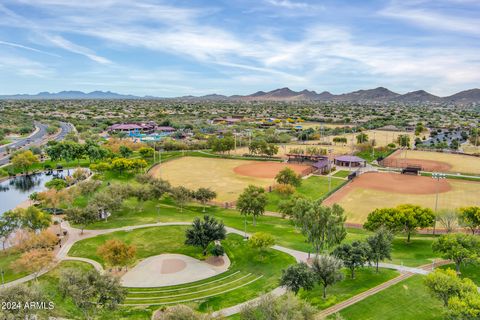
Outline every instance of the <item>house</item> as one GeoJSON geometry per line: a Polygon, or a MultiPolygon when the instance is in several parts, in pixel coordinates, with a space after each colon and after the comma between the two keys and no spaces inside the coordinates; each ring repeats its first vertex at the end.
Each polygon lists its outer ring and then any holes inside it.
{"type": "Polygon", "coordinates": [[[125,133],[136,132],[145,134],[149,134],[154,133],[157,126],[156,126],[155,122],[149,121],[151,122],[131,123],[125,123],[115,124],[107,128],[107,131],[111,133],[119,133],[123,132],[125,133]]]}

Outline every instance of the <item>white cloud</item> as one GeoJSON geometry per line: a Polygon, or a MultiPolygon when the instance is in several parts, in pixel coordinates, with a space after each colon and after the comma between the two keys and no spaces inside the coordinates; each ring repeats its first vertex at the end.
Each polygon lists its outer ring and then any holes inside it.
{"type": "Polygon", "coordinates": [[[304,9],[309,7],[311,6],[307,3],[305,2],[298,2],[287,0],[266,0],[269,4],[280,7],[283,7],[289,9],[304,9]]]}
{"type": "Polygon", "coordinates": [[[93,51],[85,47],[75,44],[64,38],[58,35],[51,36],[46,34],[45,37],[49,42],[58,47],[74,53],[79,54],[85,56],[91,60],[99,63],[104,64],[111,63],[111,61],[94,53],[93,51]]]}
{"type": "Polygon", "coordinates": [[[56,57],[60,57],[59,55],[45,51],[31,47],[16,43],[5,41],[1,41],[0,39],[0,45],[4,45],[16,48],[20,48],[26,50],[35,52],[52,56],[56,57]]]}
{"type": "MultiPolygon", "coordinates": [[[[423,1],[419,3],[418,1],[411,3],[407,2],[401,3],[394,2],[379,12],[381,15],[410,22],[423,27],[439,30],[444,30],[469,34],[477,36],[480,36],[480,23],[479,19],[449,14],[438,12],[431,8],[422,6],[423,1]]],[[[454,1],[458,2],[470,4],[470,1],[454,1]]]]}

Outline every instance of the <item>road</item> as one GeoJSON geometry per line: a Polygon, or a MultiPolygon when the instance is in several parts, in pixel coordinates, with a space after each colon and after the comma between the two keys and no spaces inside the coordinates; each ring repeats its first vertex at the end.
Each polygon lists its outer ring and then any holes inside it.
{"type": "MultiPolygon", "coordinates": [[[[4,165],[9,163],[9,157],[6,153],[6,148],[13,149],[20,149],[33,146],[38,146],[44,143],[48,140],[47,135],[47,125],[35,121],[35,126],[38,128],[37,132],[30,136],[26,138],[16,141],[9,145],[0,147],[0,166],[4,165]]],[[[73,130],[73,126],[69,123],[61,122],[60,127],[61,131],[52,140],[58,141],[63,140],[67,134],[73,130]]]]}

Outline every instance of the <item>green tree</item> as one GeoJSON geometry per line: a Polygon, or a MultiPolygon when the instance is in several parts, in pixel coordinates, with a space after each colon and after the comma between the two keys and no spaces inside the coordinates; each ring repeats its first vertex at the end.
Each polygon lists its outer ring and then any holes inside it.
{"type": "Polygon", "coordinates": [[[314,288],[316,280],[315,275],[308,265],[303,262],[297,264],[291,265],[286,269],[282,271],[282,276],[280,281],[280,285],[286,287],[296,295],[300,289],[306,290],[310,290],[314,288]]]}
{"type": "Polygon", "coordinates": [[[50,225],[51,221],[51,215],[41,210],[34,206],[31,206],[25,209],[23,208],[18,208],[14,210],[14,214],[18,217],[22,228],[25,228],[34,231],[45,229],[50,225]]]}
{"type": "Polygon", "coordinates": [[[393,236],[389,231],[383,228],[379,228],[374,235],[369,236],[366,240],[370,248],[369,250],[371,259],[375,262],[376,267],[376,271],[378,274],[379,266],[379,262],[385,259],[391,259],[391,255],[393,236]]]}
{"type": "Polygon", "coordinates": [[[99,309],[114,310],[123,302],[126,296],[127,290],[120,285],[119,278],[113,277],[107,274],[101,274],[95,270],[91,270],[87,272],[83,272],[77,269],[68,269],[61,272],[58,288],[64,298],[69,296],[72,302],[82,311],[86,319],[94,318],[95,313],[99,309]]]}
{"type": "Polygon", "coordinates": [[[480,226],[480,207],[472,206],[468,207],[466,207],[460,208],[459,213],[459,221],[461,225],[471,230],[472,234],[475,234],[478,229],[480,226]]]}
{"type": "Polygon", "coordinates": [[[480,295],[476,292],[469,292],[461,295],[461,297],[455,296],[449,299],[449,305],[447,315],[450,319],[467,320],[480,319],[480,295]]]}
{"type": "Polygon", "coordinates": [[[367,134],[362,132],[363,133],[360,133],[356,136],[357,144],[360,144],[368,142],[369,138],[367,134]]]}
{"type": "Polygon", "coordinates": [[[12,211],[8,211],[0,215],[0,239],[2,243],[3,250],[5,250],[6,241],[21,224],[20,217],[12,211]]]}
{"type": "Polygon", "coordinates": [[[211,242],[217,241],[224,240],[226,236],[226,230],[224,226],[223,222],[218,222],[215,218],[205,215],[202,222],[197,216],[193,222],[191,228],[186,230],[186,237],[185,244],[200,247],[202,248],[203,255],[207,255],[207,248],[211,242]]]}
{"type": "Polygon", "coordinates": [[[199,188],[194,194],[194,198],[200,202],[203,206],[203,212],[205,212],[205,207],[207,202],[212,200],[216,198],[217,196],[216,192],[208,188],[199,188]]]}
{"type": "Polygon", "coordinates": [[[76,207],[70,208],[66,210],[66,219],[71,222],[77,224],[81,226],[81,234],[83,234],[86,227],[91,224],[95,222],[99,219],[99,214],[98,210],[94,210],[92,206],[88,206],[85,208],[80,208],[76,207]]]}
{"type": "Polygon", "coordinates": [[[27,173],[28,173],[29,168],[34,164],[39,162],[38,157],[33,154],[32,151],[28,150],[16,154],[12,157],[11,162],[14,167],[22,170],[22,172],[27,173]]]}
{"type": "Polygon", "coordinates": [[[219,244],[215,244],[211,249],[210,252],[213,256],[218,257],[223,256],[225,253],[224,247],[219,244]]]}
{"type": "Polygon", "coordinates": [[[275,179],[278,184],[288,184],[297,187],[301,185],[302,179],[300,175],[295,173],[295,171],[288,167],[286,167],[283,169],[276,175],[275,179]]]}
{"type": "Polygon", "coordinates": [[[138,151],[142,158],[146,159],[148,158],[152,158],[154,155],[155,150],[153,148],[147,147],[143,147],[138,150],[138,151]]]}
{"type": "Polygon", "coordinates": [[[326,255],[317,255],[313,261],[312,265],[312,269],[316,277],[318,282],[323,286],[323,298],[325,299],[327,295],[327,287],[332,285],[344,278],[344,274],[341,270],[343,266],[342,261],[334,256],[326,255]]]}
{"type": "Polygon", "coordinates": [[[445,307],[448,307],[450,299],[454,297],[459,297],[463,296],[466,292],[475,292],[476,288],[475,284],[468,278],[462,279],[458,276],[454,270],[450,269],[442,270],[444,269],[436,269],[435,271],[428,274],[425,278],[424,282],[426,286],[432,295],[442,301],[445,307]]]}
{"type": "Polygon", "coordinates": [[[294,218],[301,227],[303,233],[306,237],[308,242],[312,244],[317,255],[321,252],[341,243],[345,238],[347,234],[344,225],[346,219],[343,208],[336,204],[335,203],[332,207],[322,206],[322,200],[312,201],[303,199],[299,199],[295,206],[295,218],[294,218]]]}
{"type": "MultiPolygon", "coordinates": [[[[22,308],[0,308],[0,319],[10,320],[17,319],[31,319],[34,312],[29,308],[23,308],[23,306],[28,305],[33,301],[44,302],[49,307],[53,306],[49,302],[46,296],[39,286],[40,285],[33,283],[35,284],[22,284],[1,289],[0,290],[0,301],[5,302],[17,302],[21,304],[22,308]]],[[[35,313],[42,313],[38,309],[35,313]]],[[[35,316],[40,318],[40,314],[36,314],[35,316]]],[[[49,318],[47,314],[44,314],[45,318],[49,318]]]]}
{"type": "Polygon", "coordinates": [[[171,192],[172,197],[176,203],[176,204],[180,206],[180,212],[183,212],[183,208],[184,206],[188,201],[192,199],[192,192],[188,189],[182,186],[178,186],[178,187],[171,188],[170,194],[171,192]]]}
{"type": "Polygon", "coordinates": [[[275,244],[275,240],[273,236],[271,234],[263,232],[256,232],[249,238],[248,243],[251,247],[255,249],[260,249],[258,250],[263,251],[272,246],[275,244]]]}
{"type": "Polygon", "coordinates": [[[57,178],[55,178],[45,183],[45,187],[49,188],[47,189],[51,189],[53,188],[57,190],[58,191],[63,189],[67,187],[67,182],[63,179],[57,178]]]}
{"type": "Polygon", "coordinates": [[[129,158],[133,153],[132,149],[129,148],[129,147],[122,145],[119,147],[119,151],[122,157],[127,158],[129,158]]]}
{"type": "Polygon", "coordinates": [[[448,234],[440,236],[432,245],[433,251],[441,254],[445,259],[449,259],[455,262],[457,272],[459,273],[461,264],[476,261],[480,253],[480,241],[477,237],[467,234],[457,233],[455,234],[448,234]]]}
{"type": "Polygon", "coordinates": [[[253,185],[249,185],[240,195],[237,201],[236,206],[239,211],[245,216],[245,220],[247,215],[252,215],[253,219],[253,225],[256,226],[256,218],[259,216],[264,214],[266,203],[267,205],[267,198],[265,194],[265,190],[261,187],[258,187],[253,185]]]}
{"type": "Polygon", "coordinates": [[[333,252],[333,255],[342,260],[345,267],[350,269],[352,279],[356,278],[355,277],[355,269],[364,266],[368,262],[370,255],[369,247],[367,243],[356,240],[349,244],[348,243],[337,246],[333,252]]]}
{"type": "Polygon", "coordinates": [[[269,294],[263,296],[257,301],[247,304],[241,308],[240,315],[240,320],[282,320],[286,319],[305,320],[311,320],[315,319],[315,315],[318,311],[309,304],[291,293],[288,293],[279,297],[274,297],[273,295],[269,294]]]}
{"type": "Polygon", "coordinates": [[[410,136],[405,134],[406,135],[399,135],[397,138],[397,143],[402,147],[409,147],[410,145],[410,136]]]}
{"type": "Polygon", "coordinates": [[[435,215],[431,209],[409,204],[401,205],[394,208],[390,208],[376,209],[368,215],[366,223],[364,223],[364,228],[371,231],[374,231],[381,227],[383,227],[392,232],[396,233],[401,231],[407,233],[407,242],[410,242],[411,236],[418,228],[424,228],[433,226],[435,219],[435,215]]]}

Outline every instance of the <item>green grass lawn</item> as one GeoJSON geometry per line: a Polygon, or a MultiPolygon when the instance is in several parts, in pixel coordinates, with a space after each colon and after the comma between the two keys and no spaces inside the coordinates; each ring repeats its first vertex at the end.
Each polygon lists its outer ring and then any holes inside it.
{"type": "Polygon", "coordinates": [[[345,170],[340,170],[338,171],[334,174],[332,175],[335,177],[345,178],[349,176],[348,175],[352,172],[345,170]]]}
{"type": "Polygon", "coordinates": [[[4,274],[4,280],[5,282],[9,282],[23,277],[29,274],[27,273],[29,272],[16,272],[14,267],[13,269],[12,264],[12,263],[19,258],[20,258],[21,254],[21,253],[15,251],[9,250],[5,250],[7,251],[1,251],[0,254],[0,270],[3,270],[4,274]]]}
{"type": "MultiPolygon", "coordinates": [[[[444,309],[440,301],[432,297],[428,292],[423,283],[423,276],[419,275],[415,275],[382,291],[375,294],[339,312],[345,319],[352,320],[374,320],[378,319],[401,320],[437,320],[444,319],[443,313],[444,309]]],[[[336,319],[332,315],[329,319],[336,319]]]]}
{"type": "Polygon", "coordinates": [[[356,270],[356,279],[350,279],[350,271],[345,269],[345,279],[328,288],[327,286],[327,298],[323,299],[323,285],[316,285],[314,289],[309,291],[299,291],[299,297],[300,297],[319,309],[323,310],[333,305],[341,302],[391,279],[399,275],[397,271],[386,269],[380,269],[378,274],[375,272],[374,268],[363,268],[356,270]]]}
{"type": "Polygon", "coordinates": [[[433,253],[432,247],[433,239],[435,239],[431,236],[421,235],[417,235],[411,239],[411,243],[406,243],[406,237],[402,237],[400,236],[395,238],[392,245],[392,263],[409,266],[418,266],[427,264],[431,263],[435,257],[436,259],[440,258],[437,254],[433,253]]]}
{"type": "MultiPolygon", "coordinates": [[[[301,186],[297,187],[296,190],[297,193],[309,199],[314,200],[325,197],[329,192],[329,178],[322,176],[313,176],[302,180],[301,186]]],[[[288,199],[288,197],[284,196],[277,192],[274,191],[267,194],[268,202],[266,208],[267,211],[279,212],[278,208],[280,201],[288,199]]],[[[339,179],[335,179],[331,178],[331,191],[341,186],[345,181],[339,179]]]]}
{"type": "MultiPolygon", "coordinates": [[[[100,221],[91,225],[86,229],[100,229],[115,228],[124,226],[162,222],[192,221],[196,217],[203,216],[202,208],[197,205],[189,205],[181,212],[170,199],[165,199],[160,202],[156,201],[147,201],[140,205],[134,198],[126,200],[122,209],[114,214],[105,221],[100,221]],[[157,204],[159,207],[157,212],[157,204]]],[[[266,232],[274,236],[278,245],[307,252],[312,250],[312,246],[306,242],[305,238],[289,219],[271,216],[263,216],[257,219],[257,226],[253,226],[251,217],[247,218],[247,233],[266,232]]],[[[401,264],[408,266],[417,266],[430,263],[435,256],[431,248],[433,237],[422,235],[416,235],[412,238],[411,243],[407,243],[405,237],[397,236],[393,244],[392,263],[401,264]]],[[[205,213],[214,216],[218,219],[223,221],[226,225],[244,231],[244,217],[237,211],[224,209],[217,207],[208,207],[205,213]]],[[[346,242],[365,239],[371,233],[362,229],[349,228],[346,242]]]]}
{"type": "MultiPolygon", "coordinates": [[[[153,293],[145,295],[141,293],[134,293],[142,290],[130,288],[130,298],[145,297],[141,300],[135,299],[127,300],[125,304],[160,304],[174,302],[178,300],[189,299],[199,300],[194,307],[202,311],[211,310],[216,310],[242,302],[269,291],[278,286],[278,281],[282,269],[295,262],[294,258],[284,253],[269,248],[262,254],[255,250],[251,249],[240,235],[230,234],[222,243],[232,263],[228,272],[233,273],[239,271],[241,275],[235,275],[230,281],[245,275],[245,277],[232,284],[227,281],[225,286],[220,288],[216,285],[205,284],[208,280],[203,280],[203,285],[199,287],[206,291],[189,290],[185,291],[181,286],[175,286],[174,291],[164,295],[160,293],[153,293]],[[237,288],[227,293],[221,293],[230,288],[237,288]],[[171,297],[177,294],[183,294],[179,298],[171,297]],[[237,287],[244,284],[245,286],[237,287]]],[[[96,255],[96,248],[107,240],[115,238],[120,239],[129,244],[134,244],[137,248],[137,261],[144,258],[164,253],[178,253],[202,259],[203,257],[199,248],[184,245],[186,226],[168,226],[139,229],[128,232],[116,232],[83,240],[74,244],[68,255],[90,258],[103,264],[102,259],[96,255]]]]}

